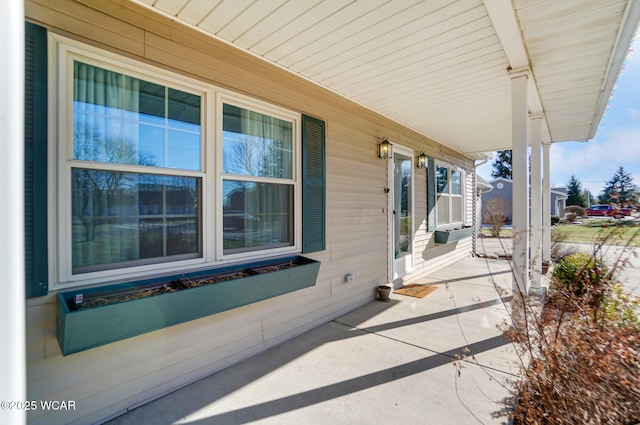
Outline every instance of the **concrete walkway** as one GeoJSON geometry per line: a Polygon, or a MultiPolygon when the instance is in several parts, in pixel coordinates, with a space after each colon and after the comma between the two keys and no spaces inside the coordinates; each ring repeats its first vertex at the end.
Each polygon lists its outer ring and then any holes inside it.
{"type": "Polygon", "coordinates": [[[113,425],[136,424],[239,424],[252,423],[285,425],[316,424],[508,424],[508,416],[503,401],[511,395],[502,382],[514,378],[516,357],[512,345],[503,339],[496,325],[509,318],[506,307],[511,298],[511,274],[508,261],[467,258],[415,283],[437,285],[438,289],[422,299],[392,293],[390,302],[373,301],[365,306],[272,349],[134,410],[109,422],[113,425]],[[454,366],[453,359],[461,354],[469,357],[461,369],[454,366]]]}

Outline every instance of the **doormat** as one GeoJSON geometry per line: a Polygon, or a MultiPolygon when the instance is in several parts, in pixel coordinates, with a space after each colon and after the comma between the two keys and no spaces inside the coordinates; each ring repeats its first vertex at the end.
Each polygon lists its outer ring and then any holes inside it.
{"type": "Polygon", "coordinates": [[[394,291],[395,294],[399,294],[409,296],[420,298],[423,298],[429,294],[437,289],[437,286],[425,285],[411,283],[399,289],[394,291]]]}

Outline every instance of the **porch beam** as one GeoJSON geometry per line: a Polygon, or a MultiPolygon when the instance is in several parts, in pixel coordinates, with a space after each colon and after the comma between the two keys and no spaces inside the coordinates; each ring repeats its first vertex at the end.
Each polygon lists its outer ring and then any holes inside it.
{"type": "Polygon", "coordinates": [[[543,233],[542,238],[542,261],[548,263],[550,262],[551,258],[551,204],[550,181],[550,143],[543,143],[542,148],[542,153],[543,175],[542,179],[543,185],[543,195],[542,226],[543,233]]]}
{"type": "Polygon", "coordinates": [[[543,225],[542,178],[541,164],[542,128],[542,114],[530,114],[530,131],[531,157],[530,161],[531,173],[530,179],[531,197],[530,222],[531,228],[531,241],[530,262],[532,281],[532,288],[536,289],[541,287],[542,266],[542,229],[543,225]]]}
{"type": "Polygon", "coordinates": [[[513,249],[512,259],[514,275],[513,286],[514,291],[519,290],[525,297],[528,291],[529,269],[529,191],[528,164],[529,124],[528,89],[530,74],[528,67],[508,72],[511,79],[512,117],[512,178],[513,186],[512,205],[513,249]]]}
{"type": "MultiPolygon", "coordinates": [[[[3,378],[3,383],[0,387],[0,398],[4,401],[22,402],[26,401],[25,297],[24,195],[24,35],[25,21],[23,1],[2,2],[5,7],[0,17],[0,49],[3,53],[5,66],[0,67],[0,79],[2,86],[0,101],[0,180],[0,198],[6,206],[0,209],[0,237],[3,242],[0,248],[0,268],[3,272],[3,282],[0,297],[0,338],[5,348],[0,351],[0,374],[3,378]]],[[[3,424],[24,424],[26,420],[25,408],[15,408],[7,409],[3,407],[1,414],[3,424]]]]}

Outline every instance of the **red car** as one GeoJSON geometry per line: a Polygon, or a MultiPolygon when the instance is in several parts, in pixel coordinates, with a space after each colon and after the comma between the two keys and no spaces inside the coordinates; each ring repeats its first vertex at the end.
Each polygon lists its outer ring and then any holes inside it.
{"type": "Polygon", "coordinates": [[[631,208],[618,208],[611,205],[595,205],[586,209],[586,215],[589,216],[612,217],[619,218],[626,216],[631,215],[631,208]]]}

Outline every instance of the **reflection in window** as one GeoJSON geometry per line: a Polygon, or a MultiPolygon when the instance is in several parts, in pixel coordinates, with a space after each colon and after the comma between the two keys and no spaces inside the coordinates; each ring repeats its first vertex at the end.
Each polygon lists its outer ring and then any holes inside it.
{"type": "Polygon", "coordinates": [[[461,193],[461,172],[457,170],[451,170],[451,194],[454,195],[460,195],[461,193]]]}
{"type": "Polygon", "coordinates": [[[223,173],[262,177],[285,178],[290,180],[293,176],[292,163],[292,151],[293,139],[291,122],[280,119],[231,105],[223,104],[223,173]]]}
{"type": "Polygon", "coordinates": [[[201,96],[185,92],[76,61],[74,67],[73,138],[73,159],[100,162],[196,170],[201,169],[201,96]]]}
{"type": "Polygon", "coordinates": [[[202,255],[200,231],[201,178],[155,175],[81,169],[73,168],[72,173],[72,265],[74,273],[79,273],[116,268],[128,263],[133,265],[198,257],[202,255]]]}
{"type": "Polygon", "coordinates": [[[437,166],[436,169],[437,193],[448,193],[449,189],[448,188],[448,168],[440,166],[437,166]]]}
{"type": "Polygon", "coordinates": [[[412,159],[402,154],[394,154],[394,209],[396,213],[394,215],[394,237],[395,243],[394,254],[396,259],[407,256],[412,254],[412,238],[413,234],[412,215],[413,208],[411,204],[413,191],[412,184],[412,159]]]}
{"type": "Polygon", "coordinates": [[[223,104],[222,171],[224,175],[235,175],[239,178],[223,178],[223,253],[230,254],[255,250],[285,247],[294,245],[293,199],[295,187],[293,161],[293,122],[274,117],[229,104],[223,104]]]}
{"type": "Polygon", "coordinates": [[[223,184],[223,245],[225,253],[239,252],[251,249],[262,249],[293,245],[293,214],[292,210],[293,194],[293,186],[285,184],[259,183],[229,180],[225,180],[223,184]]]}

